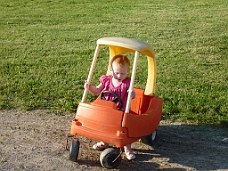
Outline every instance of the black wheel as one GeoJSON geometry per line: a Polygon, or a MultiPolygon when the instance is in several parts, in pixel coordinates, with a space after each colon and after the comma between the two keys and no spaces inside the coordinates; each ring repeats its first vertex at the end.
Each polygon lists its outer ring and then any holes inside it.
{"type": "Polygon", "coordinates": [[[119,109],[120,111],[123,106],[123,102],[120,96],[114,92],[112,91],[106,90],[102,92],[101,95],[101,99],[106,100],[104,94],[112,94],[114,97],[113,101],[112,99],[111,101],[116,103],[119,102],[119,104],[118,111],[119,109]]]}
{"type": "Polygon", "coordinates": [[[77,161],[77,160],[79,149],[80,144],[78,140],[72,140],[70,146],[69,160],[74,161],[74,162],[77,161]]]}
{"type": "Polygon", "coordinates": [[[155,144],[157,135],[157,131],[156,129],[153,133],[141,138],[141,141],[145,144],[152,146],[155,144]]]}
{"type": "Polygon", "coordinates": [[[120,150],[118,149],[112,148],[108,148],[106,149],[101,153],[100,158],[100,162],[102,166],[108,169],[112,169],[115,168],[120,165],[122,159],[120,150]]]}

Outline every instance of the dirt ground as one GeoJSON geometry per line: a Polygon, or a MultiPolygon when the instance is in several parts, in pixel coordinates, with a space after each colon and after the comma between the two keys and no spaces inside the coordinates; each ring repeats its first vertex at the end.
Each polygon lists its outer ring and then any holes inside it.
{"type": "MultiPolygon", "coordinates": [[[[79,151],[78,162],[73,162],[68,159],[69,152],[65,148],[67,136],[70,131],[71,121],[74,117],[74,113],[57,116],[49,111],[41,110],[26,112],[18,110],[12,110],[8,111],[0,111],[0,170],[16,170],[41,171],[45,170],[70,171],[74,170],[77,171],[92,171],[108,170],[101,167],[99,160],[100,152],[90,149],[95,141],[82,137],[78,137],[80,142],[80,147],[79,151]]],[[[153,148],[138,141],[132,144],[133,148],[137,154],[137,159],[133,161],[127,161],[123,154],[123,159],[120,165],[115,170],[131,171],[138,170],[158,170],[173,171],[196,170],[228,170],[228,130],[217,125],[193,125],[167,122],[161,121],[158,131],[157,142],[153,148]]]]}

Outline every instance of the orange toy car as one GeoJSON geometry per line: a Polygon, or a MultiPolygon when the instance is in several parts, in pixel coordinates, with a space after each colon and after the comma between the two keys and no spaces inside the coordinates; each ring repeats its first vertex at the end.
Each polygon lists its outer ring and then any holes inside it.
{"type": "MultiPolygon", "coordinates": [[[[116,37],[105,37],[97,40],[97,45],[87,81],[91,82],[96,63],[101,46],[109,46],[110,54],[109,61],[114,56],[121,53],[130,52],[134,53],[134,61],[131,74],[131,82],[129,90],[134,90],[136,94],[136,98],[131,99],[130,94],[128,97],[125,111],[124,112],[118,109],[115,102],[102,100],[102,93],[97,99],[90,103],[86,102],[88,91],[88,89],[85,89],[82,99],[78,106],[75,118],[72,120],[71,131],[71,136],[80,135],[91,139],[108,143],[114,145],[114,147],[106,149],[101,152],[100,159],[101,165],[106,168],[116,168],[121,162],[122,147],[134,142],[140,138],[143,142],[151,146],[156,137],[156,131],[162,116],[162,99],[155,96],[156,76],[156,65],[154,52],[149,44],[136,40],[128,38],[116,37]],[[136,72],[136,68],[138,63],[138,59],[140,54],[147,57],[148,67],[148,76],[145,90],[134,87],[134,83],[136,72]]],[[[70,150],[69,159],[73,161],[77,161],[79,149],[79,142],[77,139],[73,139],[70,144],[70,150]]],[[[118,97],[116,97],[119,102],[123,101],[118,97]]],[[[106,74],[110,74],[109,69],[106,74]]]]}

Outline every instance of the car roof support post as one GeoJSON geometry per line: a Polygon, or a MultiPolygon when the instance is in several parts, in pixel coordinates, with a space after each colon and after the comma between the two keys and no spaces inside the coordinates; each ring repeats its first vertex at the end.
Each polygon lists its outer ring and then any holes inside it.
{"type": "MultiPolygon", "coordinates": [[[[88,84],[92,83],[91,82],[95,67],[98,55],[100,50],[100,46],[98,45],[97,44],[95,51],[92,63],[90,69],[87,80],[88,84]]],[[[82,99],[82,102],[86,102],[87,94],[88,96],[88,90],[89,92],[88,88],[85,88],[82,99]]]]}
{"type": "MultiPolygon", "coordinates": [[[[139,52],[137,51],[135,51],[134,61],[131,75],[131,79],[130,86],[128,91],[131,92],[133,91],[135,78],[136,74],[137,65],[139,56],[139,52]]],[[[132,99],[131,97],[131,93],[128,93],[127,103],[126,104],[125,113],[129,113],[130,109],[131,99],[132,99]]]]}

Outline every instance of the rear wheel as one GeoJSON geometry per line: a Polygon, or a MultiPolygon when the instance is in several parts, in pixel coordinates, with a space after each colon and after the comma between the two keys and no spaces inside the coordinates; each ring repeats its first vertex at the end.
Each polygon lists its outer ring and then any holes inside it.
{"type": "Polygon", "coordinates": [[[77,161],[79,150],[79,148],[80,144],[78,140],[72,140],[70,146],[69,160],[74,161],[74,162],[77,161]]]}
{"type": "Polygon", "coordinates": [[[141,138],[141,141],[145,144],[152,146],[155,144],[157,136],[157,131],[156,129],[153,133],[141,138]]]}
{"type": "Polygon", "coordinates": [[[119,149],[111,148],[107,148],[109,149],[106,149],[101,153],[100,158],[100,162],[102,166],[108,169],[112,169],[118,167],[120,164],[122,159],[121,157],[121,153],[119,149]]]}

